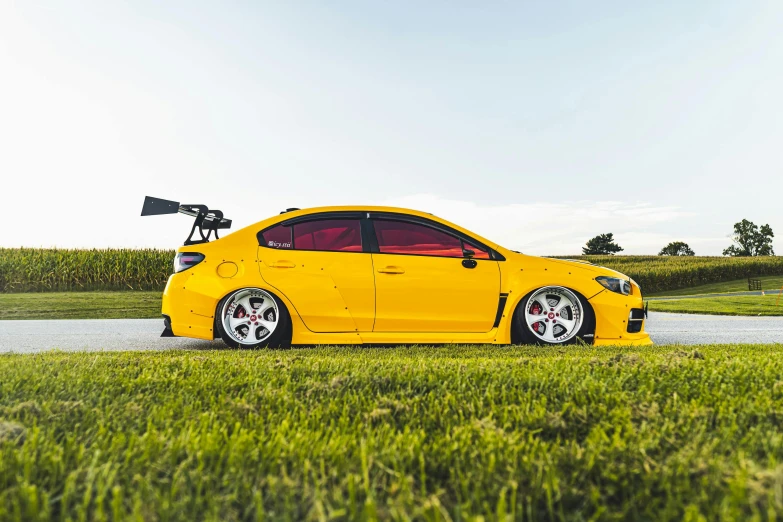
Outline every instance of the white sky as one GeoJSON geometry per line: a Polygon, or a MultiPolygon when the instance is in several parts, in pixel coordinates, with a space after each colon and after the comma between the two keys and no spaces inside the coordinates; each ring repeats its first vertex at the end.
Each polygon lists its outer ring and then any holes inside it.
{"type": "Polygon", "coordinates": [[[413,207],[450,219],[508,247],[536,254],[577,254],[588,237],[612,231],[627,253],[655,253],[670,240],[686,240],[700,255],[720,255],[735,222],[745,218],[783,232],[783,1],[547,2],[478,3],[433,2],[37,2],[0,0],[0,205],[7,222],[0,233],[0,246],[128,247],[180,245],[191,225],[185,216],[138,217],[145,194],[222,209],[238,229],[292,206],[378,203],[413,207]]]}

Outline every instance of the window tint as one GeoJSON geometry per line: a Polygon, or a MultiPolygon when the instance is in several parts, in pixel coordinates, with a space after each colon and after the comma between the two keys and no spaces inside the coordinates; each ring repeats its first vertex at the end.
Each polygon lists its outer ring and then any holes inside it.
{"type": "Polygon", "coordinates": [[[463,246],[465,249],[472,250],[475,254],[472,259],[490,259],[489,251],[485,248],[477,245],[471,242],[463,240],[463,246]]]}
{"type": "Polygon", "coordinates": [[[356,219],[328,219],[293,224],[294,248],[298,250],[306,250],[352,252],[361,252],[362,248],[360,220],[356,219]]]}
{"type": "Polygon", "coordinates": [[[463,258],[462,241],[458,238],[447,233],[423,225],[401,221],[373,220],[373,223],[378,241],[379,251],[383,253],[408,254],[463,258]]]}
{"type": "Polygon", "coordinates": [[[285,249],[292,249],[292,235],[291,227],[287,226],[279,225],[262,232],[262,236],[264,245],[270,248],[285,249]]]}

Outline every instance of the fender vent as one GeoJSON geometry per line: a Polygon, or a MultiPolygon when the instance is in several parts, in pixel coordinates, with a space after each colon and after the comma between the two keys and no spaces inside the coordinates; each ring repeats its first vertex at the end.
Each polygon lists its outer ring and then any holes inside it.
{"type": "Polygon", "coordinates": [[[644,316],[644,309],[640,308],[639,309],[633,308],[635,309],[631,309],[629,316],[627,330],[628,333],[637,333],[641,332],[643,326],[644,316]]]}

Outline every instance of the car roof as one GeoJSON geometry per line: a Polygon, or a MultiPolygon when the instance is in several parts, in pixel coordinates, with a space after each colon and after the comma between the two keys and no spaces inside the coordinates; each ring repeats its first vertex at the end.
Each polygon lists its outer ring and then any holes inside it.
{"type": "Polygon", "coordinates": [[[388,212],[401,213],[425,217],[433,217],[433,213],[428,213],[408,208],[387,206],[361,205],[345,205],[343,206],[327,206],[304,208],[283,212],[289,216],[303,216],[316,213],[333,212],[388,212]]]}

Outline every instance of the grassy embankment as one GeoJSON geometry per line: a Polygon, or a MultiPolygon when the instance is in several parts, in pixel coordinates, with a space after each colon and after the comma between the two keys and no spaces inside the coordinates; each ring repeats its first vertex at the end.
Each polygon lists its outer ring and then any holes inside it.
{"type": "Polygon", "coordinates": [[[0,294],[0,320],[39,319],[118,319],[161,318],[161,291],[97,291],[95,292],[64,292],[0,294]]]}
{"type": "Polygon", "coordinates": [[[756,316],[783,316],[783,298],[778,301],[777,295],[718,297],[667,300],[654,300],[649,302],[649,310],[658,312],[685,313],[715,315],[756,316]]]}
{"type": "Polygon", "coordinates": [[[783,345],[735,346],[620,348],[578,347],[538,348],[476,347],[262,351],[1,355],[0,369],[0,520],[359,520],[364,519],[491,520],[770,520],[783,518],[783,379],[783,345]]]}
{"type": "Polygon", "coordinates": [[[766,295],[748,296],[741,295],[723,296],[709,294],[739,293],[748,291],[748,284],[746,279],[706,285],[675,291],[664,292],[654,300],[650,301],[650,310],[654,311],[722,315],[771,316],[783,316],[783,297],[779,297],[779,292],[783,284],[783,276],[759,277],[766,295]],[[690,299],[686,296],[701,296],[697,298],[690,299]],[[677,297],[672,300],[666,300],[666,297],[677,297]]]}
{"type": "MultiPolygon", "coordinates": [[[[0,319],[122,319],[161,318],[161,292],[137,291],[139,292],[71,292],[49,293],[0,294],[0,319]]],[[[650,301],[650,310],[654,311],[730,315],[751,315],[774,316],[783,315],[783,297],[778,305],[776,294],[765,296],[742,296],[650,301]]]]}

